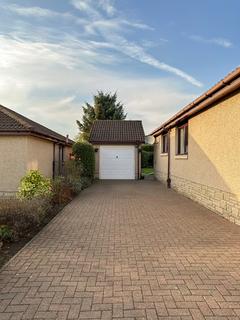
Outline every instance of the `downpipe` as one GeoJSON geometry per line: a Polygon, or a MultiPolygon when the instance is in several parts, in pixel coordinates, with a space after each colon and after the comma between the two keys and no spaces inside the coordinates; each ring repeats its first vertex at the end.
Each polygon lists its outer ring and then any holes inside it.
{"type": "Polygon", "coordinates": [[[170,147],[170,128],[168,131],[168,137],[167,135],[168,139],[168,163],[167,178],[167,187],[170,188],[171,188],[171,180],[170,175],[171,177],[170,164],[171,166],[170,155],[171,154],[170,150],[171,152],[170,147]]]}

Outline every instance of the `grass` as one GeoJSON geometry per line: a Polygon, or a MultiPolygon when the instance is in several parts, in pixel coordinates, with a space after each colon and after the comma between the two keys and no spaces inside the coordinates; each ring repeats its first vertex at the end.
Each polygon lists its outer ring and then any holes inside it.
{"type": "Polygon", "coordinates": [[[151,167],[147,168],[142,168],[142,174],[145,175],[153,174],[154,173],[154,169],[151,167]]]}

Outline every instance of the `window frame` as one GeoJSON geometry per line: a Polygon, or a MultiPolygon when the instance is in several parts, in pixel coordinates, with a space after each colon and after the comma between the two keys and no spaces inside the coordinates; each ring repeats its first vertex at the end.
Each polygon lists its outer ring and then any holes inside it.
{"type": "Polygon", "coordinates": [[[169,148],[168,143],[168,133],[165,133],[161,135],[161,153],[163,154],[167,154],[168,152],[168,146],[169,148]]]}
{"type": "Polygon", "coordinates": [[[188,123],[184,123],[184,124],[177,127],[177,135],[176,144],[177,142],[176,151],[176,155],[188,155],[188,123]],[[183,132],[183,135],[180,133],[183,132]],[[183,142],[182,140],[183,138],[183,142]],[[182,150],[183,148],[183,152],[182,150]]]}

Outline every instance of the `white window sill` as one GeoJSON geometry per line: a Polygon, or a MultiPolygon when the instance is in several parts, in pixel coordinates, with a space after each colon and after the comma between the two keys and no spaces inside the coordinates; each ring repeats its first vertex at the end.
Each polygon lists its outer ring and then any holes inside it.
{"type": "Polygon", "coordinates": [[[165,157],[168,156],[168,153],[161,153],[160,155],[161,157],[165,157]]]}
{"type": "Polygon", "coordinates": [[[182,154],[184,155],[175,155],[175,159],[180,159],[187,160],[188,159],[188,155],[186,154],[182,154]]]}

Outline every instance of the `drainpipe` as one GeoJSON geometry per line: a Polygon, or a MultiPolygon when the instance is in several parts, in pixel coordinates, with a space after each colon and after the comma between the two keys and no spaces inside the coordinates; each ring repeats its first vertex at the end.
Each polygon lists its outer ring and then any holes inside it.
{"type": "Polygon", "coordinates": [[[167,187],[170,188],[171,188],[171,183],[170,172],[171,174],[170,167],[170,163],[171,165],[170,158],[171,151],[170,148],[170,130],[169,128],[167,137],[168,141],[168,164],[167,179],[167,187]]]}
{"type": "Polygon", "coordinates": [[[141,153],[141,148],[140,150],[138,145],[137,148],[137,179],[138,181],[141,177],[140,176],[141,169],[140,165],[141,153]]]}
{"type": "Polygon", "coordinates": [[[53,148],[53,156],[52,171],[52,176],[54,180],[55,177],[55,143],[54,141],[53,148]]]}

